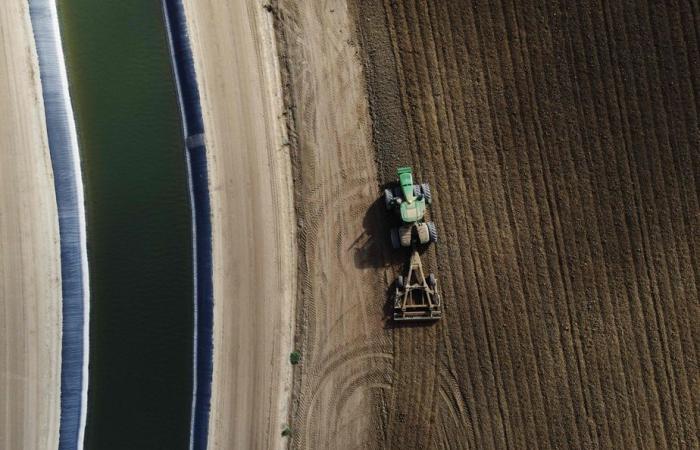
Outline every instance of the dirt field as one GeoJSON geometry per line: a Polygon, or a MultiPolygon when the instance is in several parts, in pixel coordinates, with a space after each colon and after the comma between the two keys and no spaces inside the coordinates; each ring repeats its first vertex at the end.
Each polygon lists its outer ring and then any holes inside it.
{"type": "Polygon", "coordinates": [[[359,51],[353,42],[355,26],[345,1],[280,1],[275,7],[284,70],[294,169],[300,263],[296,344],[302,354],[302,362],[295,370],[295,397],[292,412],[293,448],[363,448],[376,443],[383,425],[377,422],[380,393],[389,386],[391,375],[391,343],[383,326],[384,281],[373,265],[377,262],[375,241],[368,228],[367,209],[375,201],[377,183],[366,90],[359,51]]]}
{"type": "Polygon", "coordinates": [[[0,449],[37,449],[58,448],[60,395],[61,315],[60,252],[58,238],[58,218],[47,138],[37,59],[27,5],[24,0],[7,0],[0,3],[0,174],[0,449]]]}
{"type": "Polygon", "coordinates": [[[304,359],[295,370],[292,416],[293,448],[581,448],[699,447],[700,379],[696,349],[700,346],[700,265],[700,168],[698,10],[691,2],[656,7],[642,2],[497,2],[357,0],[348,7],[344,1],[280,1],[274,4],[288,99],[300,244],[300,259],[296,341],[304,359]],[[388,252],[383,210],[376,201],[382,184],[392,180],[398,164],[413,164],[420,180],[432,183],[435,199],[431,213],[441,232],[441,242],[427,254],[428,264],[440,273],[446,307],[444,319],[434,326],[394,328],[383,322],[387,286],[400,269],[401,256],[388,252]]]}
{"type": "Polygon", "coordinates": [[[207,146],[212,204],[214,294],[214,365],[209,440],[210,449],[261,449],[280,448],[285,445],[281,433],[287,421],[291,384],[291,369],[289,355],[292,349],[295,255],[291,175],[279,75],[271,17],[258,1],[230,2],[226,0],[187,0],[185,4],[202,100],[207,146]]]}

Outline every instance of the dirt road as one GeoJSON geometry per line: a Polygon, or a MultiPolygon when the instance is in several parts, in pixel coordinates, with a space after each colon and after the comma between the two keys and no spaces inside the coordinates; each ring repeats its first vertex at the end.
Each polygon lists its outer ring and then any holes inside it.
{"type": "Polygon", "coordinates": [[[392,179],[395,161],[413,164],[421,179],[434,184],[433,216],[442,234],[436,259],[447,305],[443,322],[430,329],[394,329],[394,369],[380,446],[396,448],[587,448],[698,447],[700,391],[697,349],[700,344],[700,307],[698,301],[700,234],[700,153],[697,9],[688,1],[656,6],[642,2],[495,2],[358,0],[356,8],[367,71],[380,183],[392,179]]]}
{"type": "Polygon", "coordinates": [[[377,443],[382,430],[380,404],[391,373],[391,343],[383,322],[385,292],[381,272],[375,269],[382,262],[377,243],[375,210],[367,211],[377,198],[377,181],[365,82],[358,48],[354,40],[356,25],[345,1],[280,1],[273,4],[286,78],[285,82],[293,155],[300,258],[296,343],[302,354],[302,362],[295,370],[295,399],[292,410],[293,448],[366,448],[377,443]]]}
{"type": "Polygon", "coordinates": [[[292,201],[291,172],[276,53],[272,18],[259,1],[191,0],[185,2],[204,114],[212,203],[214,294],[214,365],[209,440],[209,449],[255,449],[282,448],[284,443],[281,433],[287,421],[291,386],[291,368],[289,361],[292,344],[295,277],[294,211],[292,201]]]}
{"type": "Polygon", "coordinates": [[[0,137],[3,146],[0,152],[0,447],[5,449],[58,448],[58,439],[60,404],[61,307],[60,258],[58,235],[58,219],[35,47],[26,2],[21,0],[8,0],[0,3],[0,137]]]}

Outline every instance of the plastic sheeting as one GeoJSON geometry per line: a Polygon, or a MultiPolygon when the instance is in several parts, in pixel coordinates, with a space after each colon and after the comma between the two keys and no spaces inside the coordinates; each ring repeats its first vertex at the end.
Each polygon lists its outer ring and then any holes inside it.
{"type": "Polygon", "coordinates": [[[203,120],[193,58],[188,35],[184,7],[181,0],[162,0],[164,14],[177,86],[184,133],[193,216],[195,284],[194,374],[190,448],[196,450],[205,450],[207,446],[208,428],[211,394],[212,368],[213,289],[212,280],[210,200],[208,186],[208,175],[203,120]]]}
{"type": "Polygon", "coordinates": [[[86,243],[84,202],[77,137],[69,92],[58,21],[55,0],[29,0],[29,9],[38,55],[50,153],[53,169],[59,221],[62,287],[62,310],[61,411],[59,435],[59,450],[82,449],[86,414],[88,350],[89,291],[86,243]]]}

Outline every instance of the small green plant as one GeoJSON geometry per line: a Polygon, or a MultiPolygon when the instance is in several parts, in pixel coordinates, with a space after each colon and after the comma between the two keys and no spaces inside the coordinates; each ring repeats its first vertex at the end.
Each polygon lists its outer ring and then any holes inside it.
{"type": "Polygon", "coordinates": [[[301,358],[301,354],[297,351],[293,351],[290,355],[290,361],[292,365],[295,365],[299,363],[301,358]]]}
{"type": "Polygon", "coordinates": [[[292,434],[292,429],[286,426],[283,430],[281,434],[284,437],[290,437],[292,434]]]}

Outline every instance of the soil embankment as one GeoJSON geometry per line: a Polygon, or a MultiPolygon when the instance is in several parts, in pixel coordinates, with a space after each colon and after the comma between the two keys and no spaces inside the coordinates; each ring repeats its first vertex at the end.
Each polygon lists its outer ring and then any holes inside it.
{"type": "Polygon", "coordinates": [[[287,422],[291,383],[289,355],[292,350],[293,308],[295,284],[294,214],[291,195],[291,174],[272,18],[258,1],[185,0],[185,7],[202,103],[211,195],[214,303],[214,358],[209,436],[209,449],[247,448],[283,448],[285,440],[280,434],[287,422]]]}
{"type": "Polygon", "coordinates": [[[396,163],[414,165],[420,180],[432,183],[435,202],[431,212],[442,234],[435,260],[444,291],[445,319],[430,329],[397,328],[394,332],[394,359],[382,446],[400,448],[698,447],[699,399],[697,352],[700,341],[698,292],[700,245],[700,154],[697,10],[687,1],[662,6],[636,2],[497,2],[357,0],[357,14],[368,77],[380,183],[392,180],[396,163]]]}
{"type": "Polygon", "coordinates": [[[61,302],[61,284],[58,218],[37,59],[27,3],[20,0],[0,1],[0,141],[2,145],[0,152],[0,447],[7,449],[42,448],[57,448],[60,410],[61,302]]]}

